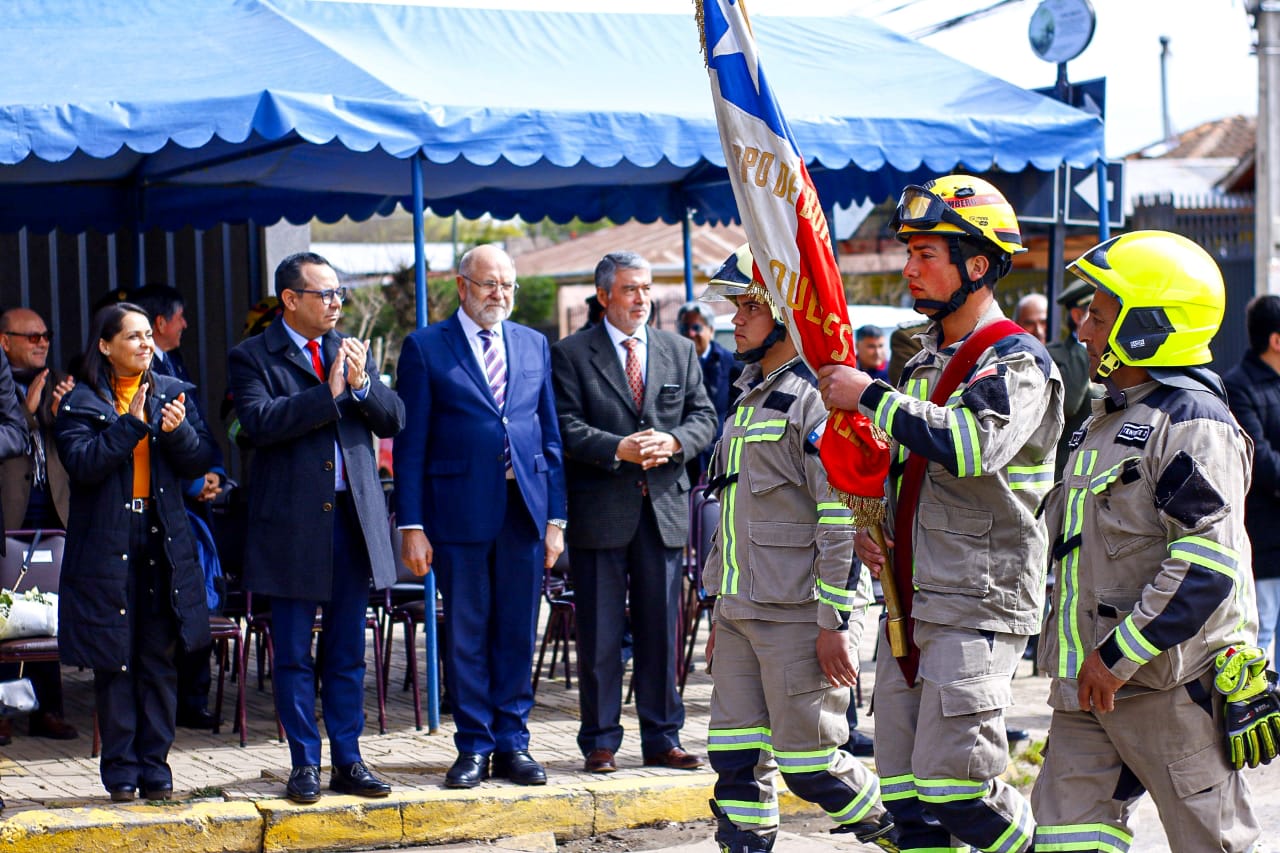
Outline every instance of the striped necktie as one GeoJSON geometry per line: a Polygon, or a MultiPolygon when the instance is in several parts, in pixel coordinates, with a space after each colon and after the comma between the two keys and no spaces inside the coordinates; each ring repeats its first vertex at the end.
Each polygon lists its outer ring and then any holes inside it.
{"type": "MultiPolygon", "coordinates": [[[[504,409],[507,378],[507,373],[504,356],[496,340],[496,333],[489,329],[482,329],[479,333],[482,345],[486,377],[499,412],[504,409]]],[[[504,430],[504,470],[511,468],[511,457],[509,441],[504,430]]]]}

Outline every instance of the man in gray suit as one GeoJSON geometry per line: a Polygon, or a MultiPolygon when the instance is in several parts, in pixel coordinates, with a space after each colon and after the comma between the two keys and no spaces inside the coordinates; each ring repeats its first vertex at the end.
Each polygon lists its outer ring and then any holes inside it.
{"type": "Polygon", "coordinates": [[[595,269],[596,294],[606,313],[602,323],[569,336],[552,347],[552,365],[568,490],[567,540],[576,604],[581,722],[578,740],[587,772],[613,773],[623,733],[620,723],[623,672],[622,641],[628,606],[634,639],[635,691],[644,765],[694,769],[703,762],[681,748],[679,736],[685,715],[675,678],[681,578],[680,555],[687,538],[689,480],[684,466],[711,442],[716,430],[716,413],[706,393],[693,343],[649,326],[651,274],[648,262],[631,251],[606,254],[595,269]]]}

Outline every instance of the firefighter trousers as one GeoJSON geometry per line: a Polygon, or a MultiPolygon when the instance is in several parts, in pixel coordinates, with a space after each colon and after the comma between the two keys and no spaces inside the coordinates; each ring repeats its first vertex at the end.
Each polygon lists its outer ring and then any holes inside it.
{"type": "Polygon", "coordinates": [[[1261,833],[1251,807],[1247,782],[1227,762],[1221,698],[1212,687],[1212,671],[1199,679],[1171,689],[1132,696],[1116,702],[1114,711],[1105,714],[1054,710],[1044,764],[1031,797],[1037,821],[1036,850],[1106,851],[1112,853],[1128,851],[1132,842],[1131,819],[1143,792],[1151,793],[1172,851],[1179,853],[1245,853],[1261,833]]]}
{"type": "Polygon", "coordinates": [[[714,789],[717,804],[737,827],[766,836],[777,832],[778,808],[774,779],[779,769],[792,793],[821,807],[840,825],[879,820],[885,813],[876,776],[859,761],[839,748],[848,738],[846,715],[851,689],[831,687],[816,661],[816,642],[819,629],[815,622],[778,622],[718,618],[711,669],[713,680],[708,742],[709,758],[718,778],[714,789]]]}
{"type": "Polygon", "coordinates": [[[1002,710],[1012,702],[1011,680],[1028,637],[915,621],[914,638],[920,650],[919,674],[914,687],[908,687],[898,663],[883,643],[878,655],[873,705],[875,724],[875,755],[885,803],[898,826],[901,851],[966,851],[972,848],[1001,853],[1023,853],[1031,847],[1035,827],[1029,802],[1014,788],[998,778],[1008,765],[1008,746],[1002,710]]]}

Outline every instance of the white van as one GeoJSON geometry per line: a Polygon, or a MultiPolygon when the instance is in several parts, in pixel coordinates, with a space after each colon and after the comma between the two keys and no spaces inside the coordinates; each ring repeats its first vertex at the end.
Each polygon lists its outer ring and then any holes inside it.
{"type": "MultiPolygon", "coordinates": [[[[925,320],[924,316],[909,308],[885,305],[861,304],[850,304],[848,308],[851,326],[855,331],[862,326],[870,324],[880,326],[884,331],[886,339],[900,325],[905,323],[913,325],[925,320]]],[[[715,319],[715,340],[731,352],[737,350],[733,336],[732,313],[718,314],[715,319]]]]}

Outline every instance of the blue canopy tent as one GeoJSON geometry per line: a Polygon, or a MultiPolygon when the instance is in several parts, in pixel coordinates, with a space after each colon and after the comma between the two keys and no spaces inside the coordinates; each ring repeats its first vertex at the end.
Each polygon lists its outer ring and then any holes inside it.
{"type": "MultiPolygon", "coordinates": [[[[283,0],[192,3],[188,0],[13,0],[0,25],[0,231],[206,228],[217,223],[361,219],[405,205],[419,217],[427,203],[436,213],[509,217],[721,222],[736,218],[693,15],[587,14],[283,0]]],[[[884,199],[907,182],[955,169],[1019,171],[1091,164],[1103,157],[1103,127],[1099,119],[994,78],[863,19],[755,17],[754,28],[766,68],[825,206],[884,199]]],[[[429,721],[438,726],[434,666],[429,668],[429,721]]],[[[425,274],[419,249],[419,323],[425,323],[425,274]]]]}

